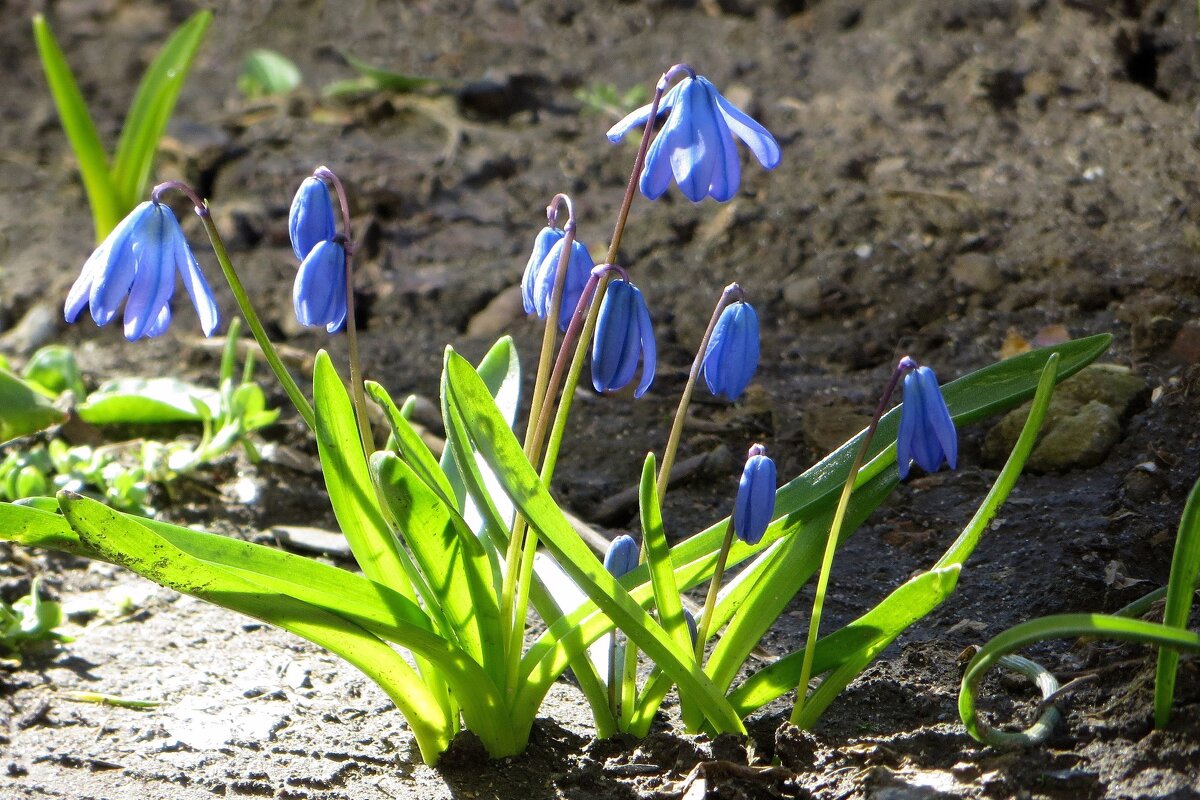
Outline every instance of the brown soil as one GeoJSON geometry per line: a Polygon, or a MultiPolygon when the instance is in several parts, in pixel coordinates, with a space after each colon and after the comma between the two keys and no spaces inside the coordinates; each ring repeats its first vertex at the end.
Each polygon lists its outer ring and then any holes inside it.
{"type": "MultiPolygon", "coordinates": [[[[480,312],[517,283],[544,205],[556,191],[571,192],[581,213],[580,236],[598,252],[609,232],[634,150],[606,143],[607,116],[583,113],[574,91],[603,84],[649,86],[672,61],[688,60],[767,125],[784,146],[784,163],[772,174],[748,165],[739,197],[728,205],[637,199],[620,258],[649,298],[662,356],[655,390],[635,404],[628,397],[579,401],[555,489],[565,506],[594,521],[604,499],[632,484],[647,445],[660,447],[709,308],[726,282],[743,282],[764,321],[763,365],[748,397],[736,406],[701,401],[683,456],[766,441],[785,476],[798,474],[859,423],[899,352],[913,352],[947,380],[993,362],[1010,330],[1030,340],[1051,326],[1117,336],[1107,359],[1130,366],[1156,391],[1122,418],[1121,440],[1096,467],[1025,477],[968,566],[956,594],[854,682],[810,736],[781,730],[782,704],[753,719],[752,755],[741,742],[681,736],[668,717],[649,741],[594,741],[580,695],[564,682],[553,691],[526,755],[490,763],[464,738],[436,770],[422,766],[400,716],[369,680],[296,638],[150,585],[128,573],[51,555],[0,549],[0,592],[11,601],[36,573],[64,601],[104,600],[113,589],[142,591],[134,614],[67,626],[76,641],[0,676],[0,797],[114,798],[248,796],[291,798],[650,798],[703,795],[688,773],[700,762],[712,797],[1200,797],[1200,675],[1185,658],[1172,727],[1154,732],[1149,707],[1153,652],[1105,643],[1040,647],[1036,655],[1063,677],[1099,667],[1101,677],[1068,698],[1064,722],[1045,748],[1002,754],[969,740],[955,712],[962,650],[1034,615],[1113,610],[1165,581],[1174,528],[1200,459],[1195,426],[1200,355],[1200,208],[1195,177],[1200,80],[1196,6],[1184,0],[951,0],[590,3],[513,2],[273,4],[224,1],[182,99],[158,176],[189,179],[209,197],[241,271],[278,340],[344,356],[345,340],[298,329],[290,319],[292,264],[285,219],[294,186],[317,164],[330,164],[348,184],[364,255],[360,292],[366,372],[393,391],[433,397],[444,344],[478,357],[501,329],[512,331],[529,365],[540,330],[511,312],[482,334],[480,312]],[[338,50],[380,65],[455,81],[455,89],[436,97],[373,96],[352,103],[321,100],[318,87],[349,75],[338,50]],[[246,103],[234,89],[241,58],[252,47],[272,47],[298,62],[308,88],[285,101],[246,103]],[[150,712],[69,703],[60,693],[75,688],[167,702],[150,712]],[[782,769],[754,776],[736,768],[751,759],[782,769]]],[[[13,326],[40,303],[56,310],[92,243],[87,205],[41,76],[26,19],[47,4],[16,0],[0,20],[4,91],[0,92],[0,328],[13,326]]],[[[971,514],[996,471],[981,455],[986,425],[964,430],[960,470],[903,484],[837,557],[828,625],[849,621],[939,554],[971,514]]],[[[75,0],[48,8],[104,136],[112,141],[138,75],[166,33],[193,10],[192,4],[75,0]]],[[[313,471],[232,459],[175,492],[166,517],[252,538],[276,524],[335,526],[313,471]],[[213,500],[241,476],[258,484],[253,506],[213,500]]],[[[181,305],[169,336],[135,346],[87,321],[53,335],[75,346],[92,382],[121,374],[211,376],[218,355],[197,340],[194,314],[181,305]]],[[[726,514],[736,483],[735,456],[718,475],[677,486],[666,505],[675,538],[726,514]]],[[[1025,683],[991,678],[985,700],[1000,721],[1027,718],[1033,697],[1025,683]]],[[[812,595],[803,592],[763,644],[777,654],[798,647],[812,595]]],[[[284,419],[266,438],[308,450],[296,419],[284,419]]],[[[626,517],[602,520],[615,531],[634,522],[626,517]]]]}

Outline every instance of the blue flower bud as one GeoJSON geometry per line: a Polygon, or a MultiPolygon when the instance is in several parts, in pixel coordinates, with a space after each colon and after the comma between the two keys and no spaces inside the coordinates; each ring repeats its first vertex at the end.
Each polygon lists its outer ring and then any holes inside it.
{"type": "Polygon", "coordinates": [[[765,454],[765,449],[761,444],[752,446],[740,480],[734,514],[734,533],[746,544],[755,545],[760,541],[774,514],[777,480],[775,463],[765,454]]]}
{"type": "MultiPolygon", "coordinates": [[[[656,199],[666,191],[673,177],[685,196],[694,203],[709,195],[720,202],[732,199],[740,184],[740,166],[735,137],[745,143],[763,167],[769,170],[779,165],[781,153],[776,140],[763,126],[727,101],[705,77],[686,77],[661,97],[658,114],[670,113],[667,121],[650,145],[639,183],[642,193],[650,200],[656,199]]],[[[632,112],[610,129],[607,135],[611,141],[618,142],[630,131],[645,128],[650,112],[650,104],[632,112]]]]}
{"type": "Polygon", "coordinates": [[[301,184],[292,202],[289,217],[289,234],[295,255],[298,260],[303,261],[318,243],[335,239],[336,227],[334,210],[328,187],[325,182],[315,177],[308,177],[301,184]]]}
{"type": "Polygon", "coordinates": [[[345,321],[347,310],[347,292],[345,268],[345,251],[341,244],[328,240],[317,243],[303,260],[298,270],[293,289],[294,308],[297,319],[301,324],[310,326],[325,325],[328,332],[332,333],[340,328],[345,321]]]}
{"type": "Polygon", "coordinates": [[[711,392],[716,396],[723,395],[732,401],[740,397],[756,371],[760,353],[758,316],[750,303],[738,302],[729,305],[723,310],[715,326],[703,359],[702,369],[705,380],[711,392]]]}
{"type": "Polygon", "coordinates": [[[925,472],[936,472],[945,460],[950,469],[955,469],[957,460],[957,433],[934,372],[929,367],[921,366],[907,373],[903,385],[903,402],[896,446],[896,453],[900,479],[906,478],[910,469],[910,461],[914,460],[925,472]]]}
{"type": "Polygon", "coordinates": [[[615,538],[611,543],[606,553],[604,561],[604,568],[615,578],[619,578],[627,574],[637,567],[639,562],[639,548],[637,543],[631,536],[623,534],[615,538]]]}
{"type": "MultiPolygon", "coordinates": [[[[565,235],[560,231],[545,228],[535,241],[535,247],[522,284],[526,313],[536,313],[539,319],[546,319],[549,314],[558,266],[565,242],[565,235]],[[549,246],[531,274],[530,267],[542,248],[549,246]]],[[[594,263],[585,245],[576,239],[573,243],[567,263],[567,275],[564,284],[558,323],[560,330],[565,331],[575,310],[592,271],[594,263]]]]}
{"type": "Polygon", "coordinates": [[[642,293],[635,285],[617,278],[610,283],[602,303],[593,344],[592,361],[592,378],[595,389],[600,392],[621,389],[632,380],[640,357],[643,363],[641,380],[635,392],[635,397],[641,397],[653,382],[656,368],[656,347],[652,325],[642,293]]]}
{"type": "Polygon", "coordinates": [[[160,335],[168,328],[171,318],[170,303],[175,287],[175,272],[179,273],[196,309],[205,336],[210,335],[219,326],[219,313],[211,290],[173,212],[168,206],[148,200],[139,205],[119,223],[87,260],[65,303],[64,314],[67,323],[73,323],[86,305],[97,325],[106,325],[114,318],[121,304],[125,301],[124,334],[130,340],[160,335]]]}
{"type": "Polygon", "coordinates": [[[525,313],[532,314],[536,313],[535,296],[535,284],[541,264],[554,245],[566,235],[561,229],[546,226],[536,236],[532,252],[527,262],[522,279],[522,294],[525,313]]]}

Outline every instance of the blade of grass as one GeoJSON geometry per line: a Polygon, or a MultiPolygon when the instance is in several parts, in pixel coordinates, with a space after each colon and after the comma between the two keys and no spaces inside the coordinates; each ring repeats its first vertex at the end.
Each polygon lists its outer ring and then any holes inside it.
{"type": "MultiPolygon", "coordinates": [[[[1196,481],[1190,492],[1180,521],[1170,569],[1163,619],[1163,625],[1186,630],[1193,600],[1195,582],[1200,571],[1200,481],[1196,481]]],[[[1169,723],[1179,659],[1179,651],[1165,647],[1159,650],[1156,672],[1154,697],[1155,727],[1164,727],[1169,723]]]]}

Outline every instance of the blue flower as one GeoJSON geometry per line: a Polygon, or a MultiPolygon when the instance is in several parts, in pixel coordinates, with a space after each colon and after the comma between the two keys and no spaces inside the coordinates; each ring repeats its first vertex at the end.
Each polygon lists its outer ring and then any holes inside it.
{"type": "MultiPolygon", "coordinates": [[[[780,149],[774,137],[760,124],[726,100],[705,77],[685,77],[661,98],[658,115],[669,112],[668,121],[649,147],[640,180],[640,189],[648,199],[655,200],[665,192],[673,176],[685,196],[693,202],[700,202],[707,194],[722,202],[731,199],[737,191],[740,181],[740,164],[734,137],[744,142],[765,169],[774,169],[780,162],[780,149]]],[[[631,130],[642,128],[648,121],[651,108],[647,105],[632,112],[608,131],[608,139],[617,143],[631,130]]]]}
{"type": "MultiPolygon", "coordinates": [[[[562,230],[546,227],[538,234],[522,280],[522,290],[525,312],[544,320],[549,314],[559,261],[565,244],[565,235],[562,230]]],[[[567,262],[567,273],[559,315],[559,328],[565,332],[595,265],[585,245],[576,239],[572,244],[570,255],[567,262]]]]}
{"type": "Polygon", "coordinates": [[[632,380],[640,357],[643,363],[641,380],[635,391],[635,397],[641,397],[653,382],[656,368],[656,347],[652,325],[642,293],[636,286],[622,279],[615,279],[609,285],[602,302],[593,344],[592,363],[592,378],[595,389],[600,392],[622,389],[632,380]]]}
{"type": "Polygon", "coordinates": [[[604,561],[604,568],[615,578],[619,578],[627,574],[637,567],[639,562],[639,548],[637,543],[631,536],[623,534],[615,538],[611,543],[606,553],[604,561]]]}
{"type": "Polygon", "coordinates": [[[703,374],[710,391],[716,396],[723,395],[732,401],[740,397],[756,371],[760,353],[759,328],[757,315],[752,306],[744,302],[736,302],[725,307],[715,326],[704,356],[702,367],[703,374]]]}
{"type": "Polygon", "coordinates": [[[337,233],[333,206],[328,187],[324,181],[311,176],[303,181],[293,200],[289,215],[289,236],[297,259],[303,261],[316,245],[323,241],[332,241],[337,233]]]}
{"type": "Polygon", "coordinates": [[[72,324],[86,305],[97,325],[107,325],[115,316],[121,304],[125,300],[124,333],[128,340],[161,335],[168,328],[171,318],[170,303],[175,287],[175,272],[179,273],[196,309],[205,336],[210,335],[219,326],[219,312],[211,290],[173,212],[165,205],[148,201],[137,206],[108,236],[88,259],[70,291],[64,307],[65,320],[72,324]]]}
{"type": "Polygon", "coordinates": [[[345,321],[347,310],[347,290],[345,268],[345,251],[342,245],[334,241],[324,240],[315,245],[300,265],[294,285],[293,294],[294,309],[297,319],[301,324],[310,326],[325,325],[328,332],[332,333],[340,328],[345,321]]]}
{"type": "Polygon", "coordinates": [[[776,467],[772,459],[765,454],[765,449],[760,443],[751,447],[740,481],[734,512],[734,532],[745,544],[754,545],[760,541],[774,514],[777,483],[776,467]]]}
{"type": "Polygon", "coordinates": [[[900,479],[907,477],[910,467],[910,460],[914,460],[928,473],[936,472],[945,460],[951,470],[957,467],[957,433],[934,373],[929,367],[921,366],[907,373],[904,378],[901,416],[896,446],[896,453],[900,479]]]}

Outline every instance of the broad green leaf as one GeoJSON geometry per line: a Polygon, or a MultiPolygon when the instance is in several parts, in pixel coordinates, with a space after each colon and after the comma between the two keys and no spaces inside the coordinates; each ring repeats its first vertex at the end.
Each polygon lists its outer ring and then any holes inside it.
{"type": "Polygon", "coordinates": [[[131,518],[123,517],[102,504],[64,492],[58,497],[65,517],[84,545],[104,560],[125,567],[164,586],[240,612],[296,634],[339,655],[380,685],[403,713],[417,739],[425,760],[432,763],[446,747],[457,730],[457,720],[449,718],[414,670],[386,643],[348,620],[288,596],[264,590],[259,583],[188,555],[131,518]]]}
{"type": "Polygon", "coordinates": [[[991,668],[1003,662],[1004,657],[1032,644],[1052,639],[1070,639],[1088,637],[1140,642],[1200,654],[1200,634],[1165,625],[1103,614],[1066,614],[1039,618],[1013,627],[993,638],[980,649],[968,664],[961,683],[959,701],[960,716],[969,734],[978,741],[998,746],[1028,746],[1029,734],[998,731],[979,719],[977,714],[976,693],[983,678],[991,668]]]}
{"type": "MultiPolygon", "coordinates": [[[[1200,481],[1197,481],[1190,492],[1180,521],[1172,559],[1163,616],[1163,625],[1186,630],[1193,600],[1195,582],[1200,572],[1200,481]]],[[[1154,702],[1156,727],[1164,727],[1169,723],[1179,659],[1179,651],[1165,647],[1159,650],[1156,672],[1154,702]]]]}
{"type": "Polygon", "coordinates": [[[26,365],[22,373],[23,378],[35,388],[42,390],[50,397],[56,397],[66,390],[72,391],[77,399],[82,399],[87,393],[73,352],[67,347],[60,345],[48,345],[37,350],[26,365]]]}
{"type": "Polygon", "coordinates": [[[195,13],[172,34],[143,74],[125,120],[112,163],[111,181],[124,210],[132,209],[142,198],[145,193],[159,145],[197,52],[212,20],[212,12],[202,10],[195,13]]]}
{"type": "Polygon", "coordinates": [[[600,563],[574,531],[541,482],[479,375],[465,360],[451,352],[446,360],[450,399],[461,415],[473,445],[493,470],[509,498],[566,571],[628,637],[687,692],[693,692],[707,717],[721,730],[744,732],[744,728],[721,694],[699,670],[690,653],[677,647],[666,633],[603,568],[600,563]]]}
{"type": "Polygon", "coordinates": [[[385,388],[374,381],[365,381],[365,391],[383,411],[388,420],[399,449],[398,452],[427,485],[451,504],[455,504],[455,491],[432,452],[403,413],[395,404],[385,388]]]}
{"type": "Polygon", "coordinates": [[[6,370],[0,369],[0,443],[45,429],[66,420],[66,415],[54,407],[47,398],[35,390],[27,383],[6,370]]]}
{"type": "Polygon", "coordinates": [[[491,581],[490,564],[479,540],[444,500],[436,495],[406,462],[389,452],[376,452],[371,459],[371,467],[390,517],[408,545],[427,583],[436,595],[436,601],[452,628],[457,642],[475,661],[483,665],[497,682],[503,681],[504,665],[496,590],[491,581]]]}
{"type": "Polygon", "coordinates": [[[302,81],[300,70],[290,59],[275,51],[267,49],[256,49],[249,52],[243,62],[242,71],[237,80],[238,89],[244,96],[252,98],[285,94],[299,87],[302,81]]]}
{"type": "Polygon", "coordinates": [[[119,190],[110,175],[108,158],[69,65],[45,18],[38,13],[32,20],[35,41],[44,72],[65,133],[78,162],[82,180],[92,211],[97,244],[114,228],[133,204],[125,205],[119,190]]]}
{"type": "Polygon", "coordinates": [[[205,417],[198,409],[198,405],[207,410],[209,419],[216,417],[220,411],[221,397],[218,391],[173,378],[123,378],[105,382],[82,403],[77,408],[80,418],[92,424],[158,424],[182,422],[199,422],[205,417]]]}

